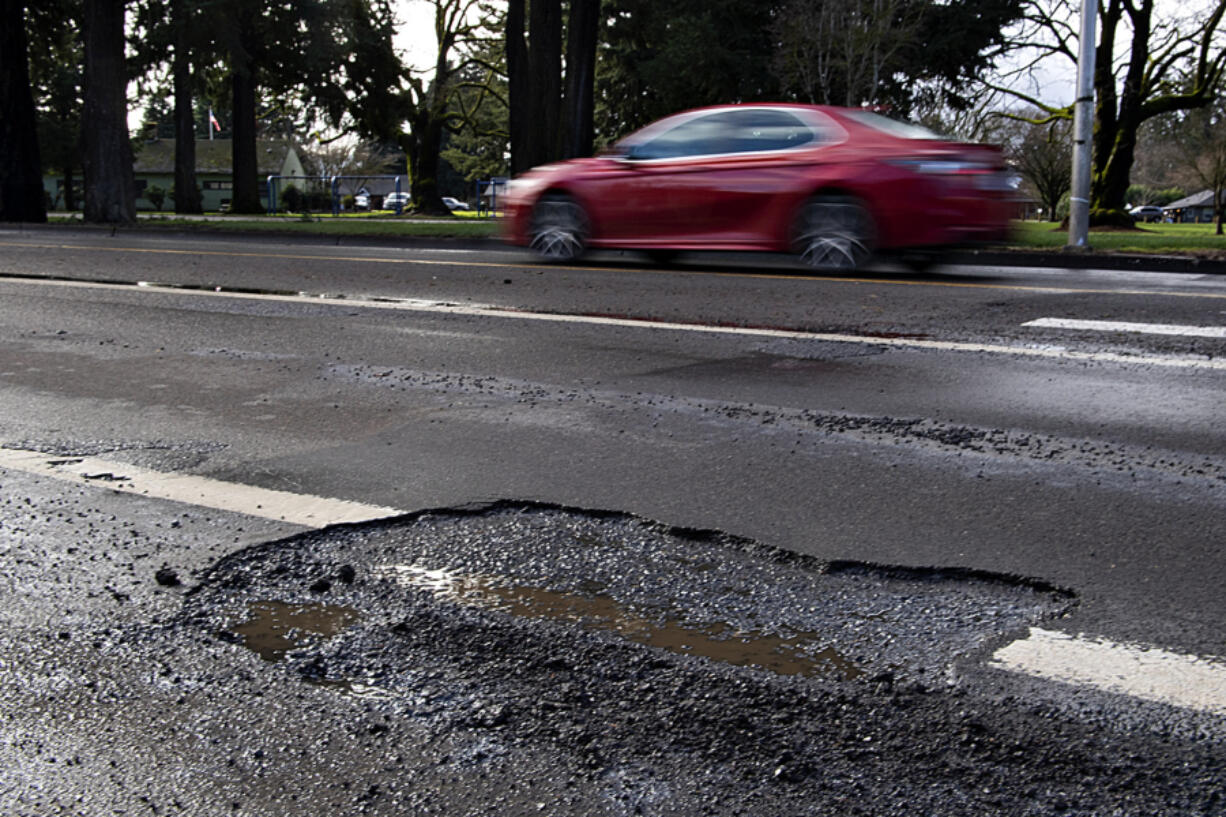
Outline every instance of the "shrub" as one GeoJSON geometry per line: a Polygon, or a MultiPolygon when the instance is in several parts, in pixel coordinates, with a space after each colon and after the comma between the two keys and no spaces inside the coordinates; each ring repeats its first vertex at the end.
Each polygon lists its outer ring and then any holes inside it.
{"type": "Polygon", "coordinates": [[[152,205],[154,210],[162,210],[163,205],[167,196],[167,191],[159,186],[155,185],[148,188],[145,193],[145,197],[152,205]]]}
{"type": "Polygon", "coordinates": [[[296,186],[287,186],[280,196],[282,209],[287,212],[301,212],[303,203],[303,197],[301,192],[296,186]]]}

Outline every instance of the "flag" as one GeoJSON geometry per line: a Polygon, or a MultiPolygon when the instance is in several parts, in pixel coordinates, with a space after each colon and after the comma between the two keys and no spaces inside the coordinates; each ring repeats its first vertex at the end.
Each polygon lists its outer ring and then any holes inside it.
{"type": "Polygon", "coordinates": [[[220,133],[221,127],[211,108],[209,111],[209,120],[211,125],[213,129],[220,133]]]}

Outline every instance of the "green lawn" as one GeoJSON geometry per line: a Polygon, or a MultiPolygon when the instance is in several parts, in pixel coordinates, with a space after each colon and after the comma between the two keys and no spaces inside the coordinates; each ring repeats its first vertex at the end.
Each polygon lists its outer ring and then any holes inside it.
{"type": "MultiPolygon", "coordinates": [[[[1159,254],[1187,254],[1207,255],[1226,251],[1226,237],[1215,235],[1215,226],[1211,224],[1181,224],[1147,223],[1138,225],[1136,230],[1101,231],[1091,230],[1089,237],[1090,245],[1094,251],[1159,254]]],[[[1027,221],[1014,223],[1015,231],[1011,245],[1019,249],[1060,249],[1068,244],[1068,231],[1052,223],[1027,221]]]]}
{"type": "MultiPolygon", "coordinates": [[[[498,235],[498,221],[489,218],[419,219],[408,217],[397,218],[386,214],[333,217],[329,215],[307,220],[299,216],[288,216],[260,219],[245,219],[241,216],[229,216],[205,220],[177,217],[173,214],[151,214],[138,220],[140,229],[169,229],[197,232],[252,232],[285,233],[331,237],[388,237],[484,238],[498,235]]],[[[53,223],[80,223],[80,216],[52,216],[48,219],[53,223]]]]}

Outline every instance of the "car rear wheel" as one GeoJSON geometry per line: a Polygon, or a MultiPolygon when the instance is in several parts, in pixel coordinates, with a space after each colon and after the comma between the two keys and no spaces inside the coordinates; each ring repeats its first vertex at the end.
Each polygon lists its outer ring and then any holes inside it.
{"type": "Polygon", "coordinates": [[[578,258],[585,250],[590,228],[588,219],[582,207],[570,197],[562,194],[547,194],[537,203],[532,214],[529,229],[529,247],[544,259],[554,261],[568,261],[578,258]]]}
{"type": "Polygon", "coordinates": [[[863,206],[853,198],[842,196],[816,196],[804,204],[797,216],[793,232],[792,245],[804,264],[817,270],[853,270],[862,266],[873,254],[874,227],[871,217],[863,206]]]}

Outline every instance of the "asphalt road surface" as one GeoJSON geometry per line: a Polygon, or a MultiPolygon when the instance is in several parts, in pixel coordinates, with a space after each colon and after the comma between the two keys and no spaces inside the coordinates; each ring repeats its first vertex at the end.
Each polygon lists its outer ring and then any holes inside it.
{"type": "Polygon", "coordinates": [[[474,814],[1223,814],[1226,771],[1226,276],[1189,273],[953,266],[918,275],[885,264],[852,276],[806,274],[778,257],[696,255],[661,268],[627,253],[551,267],[500,247],[353,245],[44,228],[0,231],[0,809],[4,814],[474,814]]]}

